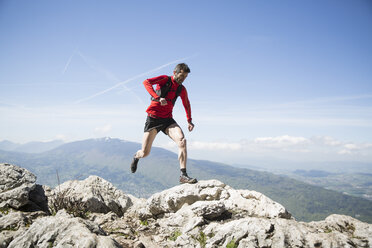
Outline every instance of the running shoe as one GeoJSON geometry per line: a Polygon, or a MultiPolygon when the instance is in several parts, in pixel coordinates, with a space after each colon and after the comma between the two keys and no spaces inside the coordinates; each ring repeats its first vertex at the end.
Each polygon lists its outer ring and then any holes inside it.
{"type": "Polygon", "coordinates": [[[134,156],[133,159],[133,160],[130,167],[131,168],[131,172],[134,173],[136,172],[137,168],[137,166],[139,159],[134,156]]]}
{"type": "Polygon", "coordinates": [[[180,178],[180,183],[182,184],[187,183],[192,184],[197,183],[197,179],[196,178],[192,178],[187,175],[181,175],[180,178]]]}

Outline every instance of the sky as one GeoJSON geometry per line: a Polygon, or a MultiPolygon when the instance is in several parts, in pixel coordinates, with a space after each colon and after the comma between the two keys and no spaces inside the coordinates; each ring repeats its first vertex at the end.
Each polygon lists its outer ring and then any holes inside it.
{"type": "MultiPolygon", "coordinates": [[[[142,83],[145,79],[161,75],[171,75],[176,63],[186,62],[192,70],[184,83],[191,103],[194,132],[188,132],[185,112],[180,100],[175,106],[174,117],[184,131],[188,142],[189,157],[230,163],[279,166],[278,160],[296,163],[339,161],[372,163],[372,2],[367,0],[281,1],[102,1],[20,1],[0,0],[0,139],[21,143],[62,139],[67,142],[91,138],[110,137],[141,142],[146,115],[145,111],[151,99],[142,83]]],[[[154,144],[177,152],[177,147],[164,134],[159,134],[154,144]]]]}

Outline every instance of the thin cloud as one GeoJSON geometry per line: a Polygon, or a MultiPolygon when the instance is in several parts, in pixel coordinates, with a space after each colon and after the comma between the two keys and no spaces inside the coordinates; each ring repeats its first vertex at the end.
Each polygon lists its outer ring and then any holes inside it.
{"type": "Polygon", "coordinates": [[[218,142],[207,142],[195,141],[191,141],[193,142],[189,142],[191,149],[196,149],[215,150],[240,150],[242,149],[242,145],[239,143],[218,142]]]}
{"type": "Polygon", "coordinates": [[[196,56],[197,55],[192,55],[194,56],[191,56],[183,58],[173,61],[170,62],[155,68],[143,73],[137,75],[124,81],[118,83],[113,86],[102,91],[96,93],[92,95],[78,100],[74,102],[74,104],[78,104],[92,99],[96,97],[104,94],[128,83],[134,80],[144,76],[151,73],[155,72],[170,65],[189,59],[196,56]]]}
{"type": "Polygon", "coordinates": [[[316,98],[307,100],[290,102],[284,103],[282,104],[278,104],[271,107],[281,107],[292,106],[309,105],[320,104],[338,102],[350,101],[357,100],[366,99],[370,99],[372,98],[372,94],[363,94],[361,95],[341,96],[328,97],[316,98]]]}
{"type": "Polygon", "coordinates": [[[262,145],[267,145],[270,147],[277,147],[290,146],[308,144],[309,142],[309,140],[303,137],[297,137],[286,135],[282,135],[284,136],[272,137],[260,137],[253,140],[255,141],[252,141],[256,144],[262,145]]]}
{"type": "Polygon", "coordinates": [[[4,100],[0,100],[0,107],[11,108],[20,108],[24,106],[22,106],[18,105],[7,102],[9,101],[4,100]]]}
{"type": "MultiPolygon", "coordinates": [[[[227,152],[236,152],[242,154],[258,154],[271,156],[278,154],[285,156],[284,154],[303,154],[309,154],[314,157],[326,155],[334,158],[335,159],[341,156],[357,156],[370,157],[372,150],[372,143],[354,143],[341,141],[329,136],[320,136],[309,138],[298,136],[281,135],[283,136],[269,137],[260,137],[250,140],[242,140],[238,142],[221,142],[195,141],[189,141],[188,146],[190,150],[198,151],[213,152],[217,153],[222,151],[227,152]]],[[[171,142],[164,145],[163,148],[173,149],[177,147],[171,142]]]]}
{"type": "Polygon", "coordinates": [[[328,146],[332,146],[334,147],[341,146],[343,143],[340,141],[335,139],[335,138],[328,136],[317,136],[312,138],[312,142],[317,143],[315,144],[320,144],[328,146]]]}
{"type": "Polygon", "coordinates": [[[111,131],[112,127],[112,126],[113,125],[109,124],[104,125],[106,126],[100,127],[95,128],[95,132],[101,135],[106,134],[111,131]]]}

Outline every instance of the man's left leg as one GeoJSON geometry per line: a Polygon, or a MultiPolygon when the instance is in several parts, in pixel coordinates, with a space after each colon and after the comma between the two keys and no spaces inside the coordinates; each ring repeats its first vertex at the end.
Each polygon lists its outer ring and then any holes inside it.
{"type": "Polygon", "coordinates": [[[188,176],[186,171],[187,155],[187,151],[186,140],[183,133],[182,129],[179,127],[177,123],[173,123],[175,124],[171,124],[166,130],[166,133],[171,139],[175,141],[178,147],[178,160],[179,158],[181,172],[180,183],[195,183],[198,181],[197,180],[188,176]]]}

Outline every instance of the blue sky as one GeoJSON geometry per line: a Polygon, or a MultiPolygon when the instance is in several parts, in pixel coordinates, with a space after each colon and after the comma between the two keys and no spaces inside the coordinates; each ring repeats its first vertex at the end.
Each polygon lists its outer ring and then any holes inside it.
{"type": "MultiPolygon", "coordinates": [[[[187,135],[191,157],[238,163],[256,163],[264,158],[327,161],[361,161],[372,164],[372,1],[183,1],[15,1],[0,1],[0,139],[23,143],[34,140],[48,140],[62,138],[68,141],[107,136],[140,142],[149,96],[141,83],[146,78],[171,73],[177,61],[183,61],[189,64],[191,72],[185,83],[191,101],[195,130],[187,135]]],[[[175,108],[174,116],[182,128],[186,131],[186,117],[180,100],[175,108]]],[[[160,134],[154,145],[176,150],[166,137],[160,134]]]]}

